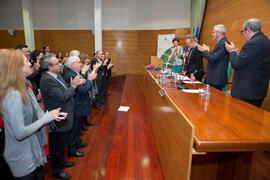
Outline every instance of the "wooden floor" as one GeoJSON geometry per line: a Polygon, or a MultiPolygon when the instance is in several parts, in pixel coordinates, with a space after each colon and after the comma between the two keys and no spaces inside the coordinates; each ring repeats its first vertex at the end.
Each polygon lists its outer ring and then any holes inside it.
{"type": "MultiPolygon", "coordinates": [[[[80,150],[85,154],[85,157],[79,158],[72,158],[66,157],[66,160],[76,162],[75,166],[64,170],[71,175],[73,180],[92,180],[113,179],[117,180],[124,179],[163,179],[161,170],[158,158],[153,139],[149,120],[144,109],[144,98],[140,80],[135,76],[130,76],[129,78],[125,78],[125,76],[119,76],[111,79],[109,89],[110,95],[106,98],[107,103],[102,111],[92,108],[92,113],[88,119],[96,125],[91,127],[88,129],[82,137],[83,141],[84,142],[88,143],[88,147],[80,150]],[[117,112],[119,105],[126,105],[130,106],[129,112],[117,112]]],[[[53,179],[49,162],[45,167],[45,180],[53,179]]]]}
{"type": "MultiPolygon", "coordinates": [[[[87,147],[80,150],[85,153],[85,157],[79,158],[74,158],[66,157],[66,160],[76,162],[75,166],[64,170],[72,175],[72,180],[98,180],[109,179],[118,180],[131,179],[140,180],[144,179],[155,180],[163,179],[158,157],[152,135],[150,123],[144,107],[144,100],[142,86],[140,76],[119,76],[111,78],[109,89],[110,94],[107,98],[107,103],[102,111],[92,108],[92,113],[88,119],[96,125],[91,127],[82,137],[83,142],[89,143],[87,147]],[[117,110],[120,105],[130,106],[129,112],[118,112],[117,110]]],[[[264,152],[256,152],[253,157],[250,174],[250,180],[270,180],[270,153],[264,152]]],[[[49,180],[53,179],[50,167],[50,160],[45,167],[45,180],[49,180]]]]}

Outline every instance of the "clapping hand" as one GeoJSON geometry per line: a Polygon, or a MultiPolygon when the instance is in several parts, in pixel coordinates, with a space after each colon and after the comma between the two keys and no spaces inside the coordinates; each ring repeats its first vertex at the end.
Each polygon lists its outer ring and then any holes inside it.
{"type": "Polygon", "coordinates": [[[85,80],[86,79],[80,79],[80,76],[78,75],[73,78],[75,79],[70,78],[70,81],[71,87],[75,88],[74,89],[78,86],[82,84],[84,84],[85,80]]]}
{"type": "Polygon", "coordinates": [[[81,70],[81,72],[85,74],[89,69],[90,68],[90,64],[88,65],[84,65],[81,70]]]}
{"type": "Polygon", "coordinates": [[[93,65],[93,71],[97,72],[98,68],[102,65],[102,61],[99,62],[93,65]]]}
{"type": "Polygon", "coordinates": [[[91,71],[93,72],[89,73],[87,79],[91,81],[96,79],[97,75],[97,72],[95,71],[91,71]]]}
{"type": "Polygon", "coordinates": [[[209,46],[205,45],[207,44],[199,45],[198,43],[198,47],[197,45],[199,51],[204,52],[205,51],[209,51],[209,46]]]}
{"type": "Polygon", "coordinates": [[[227,51],[231,53],[232,51],[236,51],[238,54],[238,50],[235,46],[233,42],[230,43],[232,44],[227,44],[229,43],[225,42],[225,46],[227,51]]]}
{"type": "Polygon", "coordinates": [[[106,65],[109,59],[107,57],[104,61],[104,65],[106,65]]]}
{"type": "Polygon", "coordinates": [[[53,119],[57,121],[61,121],[56,118],[60,115],[60,109],[62,108],[58,108],[53,110],[52,110],[48,112],[47,110],[46,114],[47,112],[49,116],[53,119]]]}
{"type": "Polygon", "coordinates": [[[109,69],[115,65],[111,62],[110,62],[107,68],[108,69],[109,69]]]}

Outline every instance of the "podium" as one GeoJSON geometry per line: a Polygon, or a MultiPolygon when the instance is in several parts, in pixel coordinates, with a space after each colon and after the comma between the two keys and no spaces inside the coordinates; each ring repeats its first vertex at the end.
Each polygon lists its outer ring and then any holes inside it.
{"type": "MultiPolygon", "coordinates": [[[[168,79],[166,87],[166,93],[163,97],[159,95],[159,90],[161,90],[161,86],[158,82],[158,71],[146,70],[144,78],[144,94],[147,106],[147,110],[150,120],[154,139],[158,153],[163,174],[165,179],[199,179],[205,179],[210,180],[215,179],[222,180],[235,179],[239,180],[248,179],[251,160],[254,151],[264,151],[270,149],[270,113],[240,100],[236,99],[225,93],[214,88],[210,87],[211,92],[211,96],[209,100],[202,99],[199,94],[189,93],[173,88],[173,80],[168,79]]],[[[191,89],[203,88],[205,84],[187,84],[186,86],[191,89]]]]}

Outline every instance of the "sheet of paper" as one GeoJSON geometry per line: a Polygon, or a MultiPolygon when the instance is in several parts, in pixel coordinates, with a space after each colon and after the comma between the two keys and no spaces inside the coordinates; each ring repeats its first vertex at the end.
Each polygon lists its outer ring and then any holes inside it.
{"type": "Polygon", "coordinates": [[[190,78],[186,76],[178,75],[177,79],[180,80],[184,80],[182,81],[186,80],[190,80],[190,78]]]}
{"type": "Polygon", "coordinates": [[[201,91],[198,89],[184,89],[181,91],[188,93],[199,93],[201,91]]]}
{"type": "Polygon", "coordinates": [[[130,107],[128,106],[121,106],[118,108],[118,112],[119,111],[127,112],[128,111],[130,107]]]}
{"type": "Polygon", "coordinates": [[[203,82],[197,81],[183,81],[184,83],[189,84],[201,84],[203,82]]]}

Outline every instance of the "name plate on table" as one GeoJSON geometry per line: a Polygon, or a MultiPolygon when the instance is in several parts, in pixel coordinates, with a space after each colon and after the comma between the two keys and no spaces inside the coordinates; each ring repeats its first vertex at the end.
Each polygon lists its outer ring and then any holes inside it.
{"type": "Polygon", "coordinates": [[[163,89],[162,88],[159,92],[160,96],[163,97],[166,93],[167,92],[163,89]]]}

